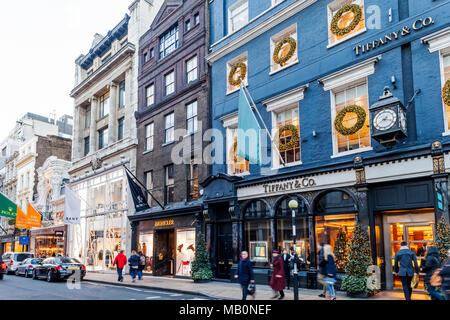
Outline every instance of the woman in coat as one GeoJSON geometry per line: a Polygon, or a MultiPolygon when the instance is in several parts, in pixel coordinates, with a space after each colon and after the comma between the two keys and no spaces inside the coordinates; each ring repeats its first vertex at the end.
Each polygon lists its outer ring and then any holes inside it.
{"type": "Polygon", "coordinates": [[[422,272],[426,273],[424,280],[428,292],[432,300],[443,300],[443,297],[437,292],[436,288],[431,285],[430,280],[435,270],[441,266],[441,262],[438,250],[436,246],[428,247],[425,264],[422,268],[422,272]]]}
{"type": "Polygon", "coordinates": [[[336,296],[334,288],[334,285],[336,281],[336,270],[334,254],[333,254],[331,246],[327,243],[324,247],[324,258],[326,262],[326,277],[324,280],[326,284],[327,288],[331,295],[330,300],[336,300],[336,296]]]}
{"type": "Polygon", "coordinates": [[[254,276],[252,264],[248,258],[248,252],[244,250],[241,254],[241,259],[238,265],[238,267],[235,274],[235,278],[238,279],[239,283],[241,284],[242,292],[242,300],[246,300],[248,293],[248,289],[249,283],[254,283],[254,276]]]}
{"type": "Polygon", "coordinates": [[[448,257],[448,258],[442,269],[439,274],[442,278],[442,283],[441,287],[444,292],[446,300],[450,300],[450,248],[447,253],[448,257]]]}
{"type": "Polygon", "coordinates": [[[274,291],[274,295],[272,299],[279,297],[279,301],[280,300],[284,298],[285,279],[284,268],[284,264],[278,250],[274,250],[273,253],[273,272],[270,281],[270,285],[273,291],[274,291]]]}

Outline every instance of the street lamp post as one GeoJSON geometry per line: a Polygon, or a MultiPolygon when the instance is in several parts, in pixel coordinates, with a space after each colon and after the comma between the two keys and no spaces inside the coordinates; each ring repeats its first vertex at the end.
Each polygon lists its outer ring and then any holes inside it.
{"type": "Polygon", "coordinates": [[[295,220],[296,214],[295,209],[299,208],[298,207],[298,203],[296,200],[292,200],[289,202],[289,206],[292,210],[292,231],[293,229],[292,237],[293,241],[294,259],[294,269],[293,273],[294,279],[294,300],[299,300],[298,291],[298,274],[297,263],[298,259],[296,249],[296,227],[295,220]]]}

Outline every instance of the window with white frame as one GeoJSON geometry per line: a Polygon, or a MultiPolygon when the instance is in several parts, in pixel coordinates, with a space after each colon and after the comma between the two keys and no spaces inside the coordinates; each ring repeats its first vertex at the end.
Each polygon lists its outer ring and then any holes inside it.
{"type": "Polygon", "coordinates": [[[146,89],[146,105],[149,106],[153,105],[155,101],[155,90],[154,84],[147,86],[146,89]]]}
{"type": "MultiPolygon", "coordinates": [[[[153,194],[154,183],[153,180],[153,171],[149,171],[145,173],[145,182],[146,188],[149,192],[153,194]]],[[[148,198],[148,204],[150,207],[154,205],[154,201],[152,196],[150,196],[147,192],[148,198]]]]}
{"type": "Polygon", "coordinates": [[[271,73],[277,72],[298,62],[298,51],[297,28],[297,23],[270,38],[270,45],[271,73]]]}
{"type": "MultiPolygon", "coordinates": [[[[442,69],[443,79],[443,87],[449,80],[450,82],[450,54],[446,54],[448,55],[442,55],[442,63],[443,71],[442,69]]],[[[444,101],[445,112],[447,116],[446,123],[447,126],[446,131],[450,131],[450,104],[446,104],[444,101]]]]}
{"type": "MultiPolygon", "coordinates": [[[[333,123],[338,113],[348,106],[356,105],[362,108],[366,113],[366,119],[362,128],[354,134],[346,135],[339,133],[333,124],[333,136],[335,148],[335,153],[339,153],[370,147],[371,145],[371,141],[368,108],[369,110],[369,103],[367,82],[364,80],[362,83],[350,86],[345,89],[333,91],[334,102],[332,105],[333,123]]],[[[343,117],[342,125],[346,128],[350,128],[354,126],[358,120],[358,115],[353,112],[349,112],[343,117]]]]}
{"type": "Polygon", "coordinates": [[[145,126],[146,134],[146,138],[145,151],[152,151],[154,146],[154,123],[152,123],[145,126]]]}
{"type": "Polygon", "coordinates": [[[227,74],[226,78],[227,84],[227,94],[230,94],[240,89],[241,81],[245,86],[248,85],[248,65],[247,52],[246,52],[231,60],[227,64],[227,71],[226,69],[227,74]]]}
{"type": "Polygon", "coordinates": [[[189,84],[189,82],[197,80],[198,76],[198,60],[197,56],[194,56],[194,57],[190,59],[186,62],[187,81],[189,84]]]}
{"type": "Polygon", "coordinates": [[[110,94],[111,93],[107,92],[99,98],[99,118],[102,118],[109,114],[110,104],[110,94]]]}
{"type": "Polygon", "coordinates": [[[229,33],[235,32],[237,30],[241,28],[248,23],[249,16],[248,11],[248,1],[246,0],[239,0],[239,1],[230,7],[228,11],[229,18],[228,19],[228,29],[229,33]]]}
{"type": "Polygon", "coordinates": [[[164,33],[160,38],[159,45],[160,43],[160,59],[164,58],[166,56],[174,51],[178,48],[179,38],[178,40],[179,34],[178,24],[177,24],[171,28],[164,33]]]}
{"type": "Polygon", "coordinates": [[[195,101],[187,105],[186,110],[186,130],[188,135],[194,134],[197,130],[197,101],[195,101]]]}
{"type": "Polygon", "coordinates": [[[237,126],[232,128],[228,128],[229,134],[229,141],[227,141],[227,145],[229,145],[228,152],[229,173],[233,175],[237,175],[244,174],[249,172],[249,161],[248,161],[241,157],[237,156],[237,148],[238,130],[237,126]]]}
{"type": "Polygon", "coordinates": [[[328,20],[329,46],[339,43],[355,36],[365,31],[366,30],[365,23],[365,11],[364,0],[336,0],[328,5],[328,20]]]}
{"type": "Polygon", "coordinates": [[[279,149],[281,157],[286,164],[297,163],[301,161],[300,138],[299,111],[298,104],[294,104],[290,109],[276,113],[276,126],[275,139],[279,140],[279,149]]]}
{"type": "Polygon", "coordinates": [[[165,143],[169,143],[174,141],[174,113],[171,113],[165,116],[165,143]]]}
{"type": "Polygon", "coordinates": [[[165,75],[165,94],[166,96],[172,94],[174,91],[175,93],[175,80],[174,75],[175,77],[175,72],[173,71],[165,75]]]}

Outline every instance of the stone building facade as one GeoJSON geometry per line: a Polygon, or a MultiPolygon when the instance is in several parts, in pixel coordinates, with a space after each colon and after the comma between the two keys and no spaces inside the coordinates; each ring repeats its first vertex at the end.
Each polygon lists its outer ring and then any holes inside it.
{"type": "Polygon", "coordinates": [[[75,86],[71,93],[74,103],[74,131],[72,165],[70,171],[70,187],[78,194],[82,201],[81,226],[71,226],[69,231],[70,243],[69,252],[72,256],[81,258],[90,270],[108,269],[112,263],[111,259],[122,249],[130,250],[126,244],[129,233],[129,225],[125,217],[129,209],[124,164],[134,173],[136,166],[136,150],[137,146],[135,112],[137,108],[138,99],[137,86],[139,38],[148,28],[163,0],[152,1],[136,0],[130,5],[128,14],[104,37],[96,33],[91,50],[76,60],[75,86]]]}

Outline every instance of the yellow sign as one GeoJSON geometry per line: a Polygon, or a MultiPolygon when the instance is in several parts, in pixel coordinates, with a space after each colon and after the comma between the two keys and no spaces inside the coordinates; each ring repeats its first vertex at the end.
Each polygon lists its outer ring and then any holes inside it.
{"type": "Polygon", "coordinates": [[[156,227],[160,227],[173,226],[174,224],[174,220],[172,219],[168,220],[156,221],[155,222],[154,226],[156,227]]]}

